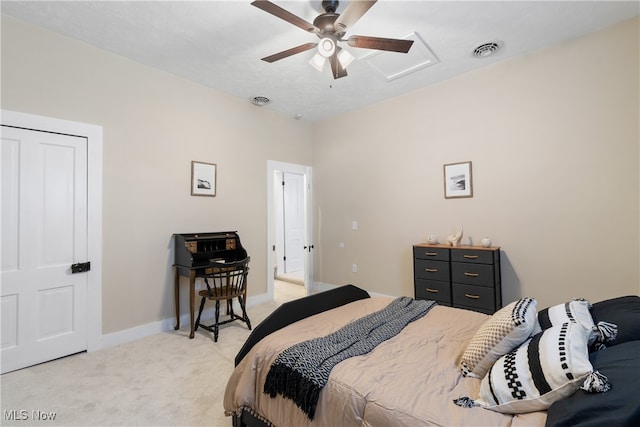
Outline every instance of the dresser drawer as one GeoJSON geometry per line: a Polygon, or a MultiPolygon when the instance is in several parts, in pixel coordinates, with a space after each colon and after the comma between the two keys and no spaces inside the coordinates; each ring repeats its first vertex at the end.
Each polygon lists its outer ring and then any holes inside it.
{"type": "Polygon", "coordinates": [[[451,270],[452,281],[456,283],[473,284],[482,286],[493,287],[495,279],[494,274],[494,267],[493,265],[452,262],[451,265],[452,272],[451,270]]]}
{"type": "Polygon", "coordinates": [[[481,286],[467,285],[454,283],[452,286],[452,299],[454,306],[461,306],[480,311],[493,313],[495,309],[494,289],[481,286]]]}
{"type": "Polygon", "coordinates": [[[415,299],[421,299],[434,300],[450,306],[452,304],[450,284],[449,282],[445,282],[420,279],[415,279],[415,299]]]}
{"type": "Polygon", "coordinates": [[[447,248],[436,247],[422,246],[414,246],[414,259],[427,259],[445,261],[449,262],[450,256],[450,250],[447,248]]]}
{"type": "Polygon", "coordinates": [[[415,259],[414,270],[416,280],[417,279],[424,279],[448,282],[450,280],[449,263],[445,261],[438,261],[419,259],[415,259]]]}
{"type": "Polygon", "coordinates": [[[472,263],[487,264],[494,264],[494,251],[488,250],[462,249],[457,250],[453,250],[451,256],[451,261],[460,262],[472,263]]]}

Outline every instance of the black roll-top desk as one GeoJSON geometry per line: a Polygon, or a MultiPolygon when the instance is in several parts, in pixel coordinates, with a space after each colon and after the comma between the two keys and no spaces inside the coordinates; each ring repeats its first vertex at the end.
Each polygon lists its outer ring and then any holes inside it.
{"type": "Polygon", "coordinates": [[[189,277],[190,329],[189,339],[194,337],[195,280],[213,268],[225,267],[228,263],[244,260],[249,258],[246,251],[241,244],[239,236],[235,230],[225,232],[215,232],[180,234],[174,234],[175,246],[174,281],[176,323],[175,330],[180,329],[179,276],[189,277]]]}

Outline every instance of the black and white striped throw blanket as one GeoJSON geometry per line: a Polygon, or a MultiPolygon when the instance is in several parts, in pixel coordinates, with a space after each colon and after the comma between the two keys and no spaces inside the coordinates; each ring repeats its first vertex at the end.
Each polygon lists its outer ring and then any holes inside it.
{"type": "Polygon", "coordinates": [[[401,297],[396,299],[383,309],[356,320],[329,335],[300,343],[288,348],[277,356],[267,375],[264,386],[264,393],[268,393],[272,398],[279,394],[291,400],[313,420],[321,390],[326,385],[331,371],[336,364],[348,358],[369,353],[379,344],[395,336],[409,323],[422,317],[436,304],[432,301],[417,300],[407,297],[401,297]]]}

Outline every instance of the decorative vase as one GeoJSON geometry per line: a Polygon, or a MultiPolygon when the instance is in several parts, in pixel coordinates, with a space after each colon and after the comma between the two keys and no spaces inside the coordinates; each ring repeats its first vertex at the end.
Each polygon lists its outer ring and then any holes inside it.
{"type": "Polygon", "coordinates": [[[447,240],[450,246],[457,246],[459,245],[463,235],[463,228],[461,223],[460,228],[460,230],[454,235],[448,237],[447,240]]]}
{"type": "Polygon", "coordinates": [[[491,246],[492,243],[490,238],[486,237],[484,237],[481,241],[482,246],[486,248],[492,247],[491,246]]]}
{"type": "Polygon", "coordinates": [[[429,234],[427,237],[427,243],[430,244],[437,244],[437,237],[433,234],[429,234]]]}

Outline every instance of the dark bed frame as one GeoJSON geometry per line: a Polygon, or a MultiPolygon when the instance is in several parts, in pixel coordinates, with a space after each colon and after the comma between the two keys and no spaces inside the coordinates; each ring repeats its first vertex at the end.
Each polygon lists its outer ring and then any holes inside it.
{"type": "MultiPolygon", "coordinates": [[[[256,343],[268,335],[288,325],[311,316],[352,302],[371,297],[367,292],[353,285],[347,285],[292,301],[283,304],[258,325],[253,330],[235,358],[236,367],[256,343]]],[[[242,413],[233,417],[233,427],[262,427],[268,424],[246,411],[242,413]]]]}

